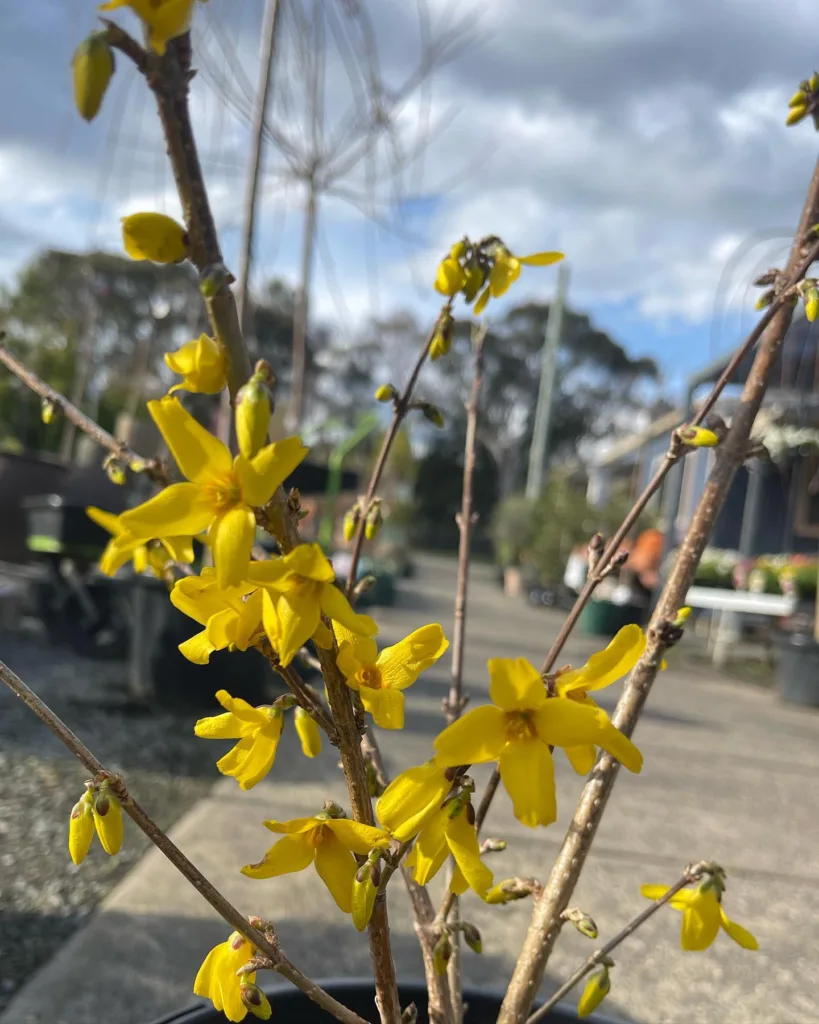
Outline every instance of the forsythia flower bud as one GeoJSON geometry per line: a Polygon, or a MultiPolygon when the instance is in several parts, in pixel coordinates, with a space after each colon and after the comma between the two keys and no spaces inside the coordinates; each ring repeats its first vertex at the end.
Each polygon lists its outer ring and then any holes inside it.
{"type": "Polygon", "coordinates": [[[322,745],[320,729],[317,724],[307,711],[301,707],[296,707],[294,714],[296,730],[299,737],[303,754],[309,758],[314,758],[320,753],[322,745]]]}
{"type": "Polygon", "coordinates": [[[266,362],[260,360],[248,381],[237,392],[235,406],[235,425],[240,452],[246,459],[252,459],[266,443],[272,409],[270,394],[267,384],[272,377],[272,371],[266,362]]]}
{"type": "Polygon", "coordinates": [[[819,92],[819,72],[814,72],[808,82],[808,86],[810,90],[814,93],[819,92]]]}
{"type": "Polygon", "coordinates": [[[787,126],[791,126],[797,124],[807,116],[808,108],[804,103],[791,108],[785,122],[787,126]]]}
{"type": "Polygon", "coordinates": [[[158,263],[173,263],[180,262],[187,258],[187,235],[184,228],[172,218],[162,214],[146,212],[141,212],[122,218],[123,245],[127,254],[134,260],[148,260],[158,263]]]}
{"type": "Polygon", "coordinates": [[[482,940],[479,930],[473,925],[464,921],[461,925],[461,930],[465,941],[470,948],[477,954],[482,954],[482,940]]]}
{"type": "Polygon", "coordinates": [[[243,1005],[255,1016],[263,1020],[269,1020],[272,1014],[272,1008],[267,998],[261,988],[255,984],[243,979],[240,984],[240,994],[243,1005]]]}
{"type": "Polygon", "coordinates": [[[104,850],[110,855],[116,855],[121,848],[123,831],[123,825],[121,805],[117,799],[111,792],[107,784],[103,782],[93,803],[93,818],[97,833],[104,850]]]}
{"type": "Polygon", "coordinates": [[[533,883],[524,879],[514,877],[505,879],[490,888],[484,898],[485,902],[492,904],[502,904],[525,898],[531,895],[534,890],[533,883]]]}
{"type": "Polygon", "coordinates": [[[436,942],[433,948],[433,963],[436,974],[441,975],[446,973],[447,966],[453,951],[451,938],[448,932],[444,931],[436,942]]]}
{"type": "Polygon", "coordinates": [[[81,798],[74,806],[71,813],[69,825],[69,852],[74,865],[80,865],[87,855],[94,833],[94,819],[91,805],[92,795],[90,791],[86,791],[81,798]]]}
{"type": "Polygon", "coordinates": [[[344,517],[343,524],[343,534],[346,542],[350,542],[354,536],[360,523],[361,517],[361,511],[359,503],[357,501],[347,512],[344,517]]]}
{"type": "Polygon", "coordinates": [[[370,540],[375,538],[383,522],[383,514],[380,499],[374,499],[367,513],[365,520],[365,539],[370,540]]]}
{"type": "Polygon", "coordinates": [[[773,289],[770,289],[759,296],[755,304],[755,309],[759,311],[766,308],[771,305],[775,297],[775,293],[773,289]]]}
{"type": "Polygon", "coordinates": [[[583,1018],[589,1015],[598,1007],[610,990],[611,984],[608,967],[604,967],[601,971],[597,972],[590,977],[578,1002],[577,1012],[579,1017],[583,1018]]]}
{"type": "Polygon", "coordinates": [[[380,867],[368,860],[357,871],[353,881],[351,914],[353,923],[357,930],[361,932],[366,928],[371,918],[380,882],[380,867]]]}
{"type": "Polygon", "coordinates": [[[75,52],[72,61],[73,82],[75,106],[81,116],[89,123],[96,116],[115,70],[114,54],[108,44],[104,33],[94,33],[81,43],[75,52]]]}
{"type": "Polygon", "coordinates": [[[688,606],[684,606],[679,609],[674,621],[672,625],[679,627],[683,626],[687,621],[691,614],[692,609],[688,606]]]}
{"type": "Polygon", "coordinates": [[[126,473],[124,468],[121,463],[115,460],[105,462],[104,467],[110,481],[118,486],[123,486],[126,482],[126,473]]]}
{"type": "Polygon", "coordinates": [[[800,106],[806,106],[808,102],[809,98],[806,92],[800,87],[793,95],[790,100],[788,106],[792,108],[800,106]]]}
{"type": "Polygon", "coordinates": [[[397,390],[393,384],[390,383],[379,386],[375,391],[374,396],[377,401],[386,403],[387,402],[394,401],[398,396],[397,390]]]}
{"type": "Polygon", "coordinates": [[[806,317],[809,322],[815,322],[819,313],[819,290],[816,286],[812,286],[805,289],[804,302],[806,317]]]}
{"type": "Polygon", "coordinates": [[[703,427],[695,426],[687,426],[679,429],[679,437],[685,444],[694,447],[713,447],[719,443],[719,437],[715,432],[703,427]]]}
{"type": "Polygon", "coordinates": [[[41,403],[41,419],[43,423],[47,425],[52,422],[56,412],[56,407],[53,402],[47,399],[43,399],[41,403]]]}
{"type": "Polygon", "coordinates": [[[445,424],[445,420],[442,412],[438,407],[428,402],[421,402],[418,406],[425,418],[439,428],[443,428],[445,424]]]}
{"type": "Polygon", "coordinates": [[[401,1017],[401,1024],[417,1024],[418,1016],[418,1008],[414,1002],[408,1005],[403,1011],[401,1017]]]}
{"type": "Polygon", "coordinates": [[[465,241],[461,240],[452,246],[450,252],[450,257],[454,260],[458,261],[465,255],[467,246],[465,241]]]}
{"type": "Polygon", "coordinates": [[[430,346],[430,359],[434,361],[444,356],[450,351],[452,340],[454,320],[448,311],[442,315],[430,346]]]}

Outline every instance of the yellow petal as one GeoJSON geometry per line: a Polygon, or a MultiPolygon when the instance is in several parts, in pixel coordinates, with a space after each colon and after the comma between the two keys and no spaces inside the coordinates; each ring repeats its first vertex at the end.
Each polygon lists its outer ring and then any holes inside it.
{"type": "Polygon", "coordinates": [[[473,312],[477,317],[485,308],[491,296],[491,290],[489,286],[487,286],[480,295],[474,307],[473,312]]]}
{"type": "Polygon", "coordinates": [[[376,725],[382,729],[396,730],[404,728],[405,697],[403,693],[397,690],[389,689],[375,689],[367,687],[361,687],[359,691],[363,706],[367,712],[371,714],[376,725]]]}
{"type": "Polygon", "coordinates": [[[160,538],[160,542],[166,550],[170,559],[183,564],[190,564],[194,559],[192,536],[176,536],[174,537],[164,537],[160,538]]]}
{"type": "Polygon", "coordinates": [[[375,664],[378,658],[377,644],[370,636],[361,636],[341,627],[339,623],[334,623],[334,632],[338,638],[339,650],[337,661],[339,668],[348,679],[352,679],[362,667],[375,664]],[[353,640],[342,640],[337,636],[341,631],[353,640]]]}
{"type": "Polygon", "coordinates": [[[514,257],[510,255],[498,255],[489,277],[489,287],[494,298],[501,297],[519,277],[521,272],[520,262],[514,257]]]}
{"type": "Polygon", "coordinates": [[[325,822],[325,827],[330,830],[345,847],[355,853],[365,855],[375,848],[386,848],[389,844],[389,835],[382,829],[345,818],[333,818],[325,822]]]}
{"type": "Polygon", "coordinates": [[[124,532],[124,528],[121,523],[119,515],[116,515],[93,506],[89,506],[84,510],[90,519],[115,537],[124,532]]]}
{"type": "Polygon", "coordinates": [[[251,734],[257,728],[254,724],[240,720],[230,712],[200,719],[195,724],[194,730],[196,737],[211,739],[237,739],[251,734]]]}
{"type": "Polygon", "coordinates": [[[100,560],[99,568],[105,575],[111,577],[125,564],[130,560],[134,559],[134,567],[136,572],[144,571],[147,555],[144,539],[135,539],[129,533],[121,532],[118,536],[111,539],[107,545],[100,560]]]}
{"type": "Polygon", "coordinates": [[[210,618],[224,609],[227,604],[227,595],[217,587],[215,581],[211,577],[199,576],[188,576],[176,581],[170,595],[171,603],[181,611],[201,624],[206,625],[210,618]]]}
{"type": "Polygon", "coordinates": [[[263,821],[263,825],[271,831],[280,834],[288,834],[307,833],[319,826],[323,826],[323,820],[311,817],[292,819],[285,822],[281,822],[274,819],[270,819],[263,821]]]}
{"type": "Polygon", "coordinates": [[[605,649],[592,655],[583,667],[558,677],[557,682],[558,692],[562,697],[565,693],[578,690],[583,691],[593,691],[609,685],[629,672],[637,662],[645,649],[646,639],[642,629],[637,624],[630,624],[620,630],[605,649]]]}
{"type": "Polygon", "coordinates": [[[516,256],[517,260],[522,264],[528,265],[541,266],[551,265],[566,258],[562,252],[552,251],[547,251],[523,256],[516,256]]]}
{"type": "Polygon", "coordinates": [[[235,459],[235,472],[240,484],[243,499],[249,506],[263,506],[270,498],[275,490],[285,481],[308,454],[309,449],[304,446],[298,437],[290,437],[264,447],[250,460],[240,455],[235,459]]]}
{"type": "Polygon", "coordinates": [[[295,716],[295,726],[300,741],[303,754],[309,758],[315,758],[321,751],[322,745],[321,732],[315,720],[301,707],[297,707],[294,712],[295,716]]]}
{"type": "Polygon", "coordinates": [[[639,772],[642,765],[642,756],[634,744],[613,726],[604,710],[589,703],[581,703],[567,698],[551,698],[536,713],[538,733],[543,741],[554,746],[577,746],[583,744],[593,744],[601,747],[609,752],[631,771],[639,772]]]}
{"type": "Polygon", "coordinates": [[[287,666],[315,631],[320,618],[320,609],[311,588],[304,588],[277,595],[264,594],[263,615],[265,630],[271,643],[276,650],[283,666],[287,666]]]}
{"type": "Polygon", "coordinates": [[[300,544],[286,555],[276,559],[254,562],[248,573],[248,579],[263,586],[286,586],[288,577],[294,575],[320,582],[331,582],[336,578],[331,564],[322,551],[318,544],[305,544],[300,544]]]}
{"type": "Polygon", "coordinates": [[[219,772],[227,776],[235,776],[240,770],[254,742],[254,733],[250,733],[242,738],[221,758],[216,762],[216,766],[219,772]]]}
{"type": "Polygon", "coordinates": [[[470,711],[446,728],[435,738],[434,745],[438,762],[444,766],[452,766],[475,763],[483,763],[497,760],[506,742],[506,721],[504,712],[494,705],[484,705],[470,711]]]}
{"type": "Polygon", "coordinates": [[[185,658],[193,663],[202,665],[209,663],[210,656],[216,648],[213,645],[209,640],[207,630],[204,630],[178,645],[179,650],[185,658]]]}
{"type": "Polygon", "coordinates": [[[681,948],[688,951],[701,951],[708,948],[713,942],[719,930],[721,921],[719,904],[712,891],[693,900],[684,908],[681,933],[681,948]]]}
{"type": "Polygon", "coordinates": [[[531,828],[548,825],[555,821],[557,813],[553,758],[547,745],[537,740],[523,740],[507,743],[500,754],[499,769],[504,787],[512,800],[515,817],[524,825],[531,828]]]}
{"type": "Polygon", "coordinates": [[[339,907],[345,913],[350,913],[352,909],[352,888],[357,866],[352,854],[330,829],[324,829],[322,840],[315,851],[315,863],[316,869],[339,907]]]}
{"type": "Polygon", "coordinates": [[[326,626],[324,622],[319,621],[316,629],[312,637],[315,644],[325,650],[332,650],[334,646],[334,640],[332,631],[326,626]]]}
{"type": "Polygon", "coordinates": [[[236,586],[240,584],[245,574],[250,559],[256,531],[256,520],[253,511],[245,505],[240,505],[226,511],[212,521],[209,532],[209,541],[213,551],[218,583],[220,587],[236,586]]]}
{"type": "Polygon", "coordinates": [[[483,897],[494,882],[493,873],[481,860],[478,840],[475,826],[469,823],[466,813],[462,812],[454,818],[448,820],[445,827],[446,841],[459,869],[470,886],[479,896],[483,897]]]}
{"type": "Polygon", "coordinates": [[[252,788],[267,775],[274,763],[282,730],[283,716],[281,712],[272,716],[268,724],[256,732],[251,746],[237,771],[231,773],[237,780],[241,789],[246,791],[252,788]]]}
{"type": "Polygon", "coordinates": [[[740,925],[728,918],[722,906],[720,904],[720,918],[721,926],[730,937],[744,949],[753,950],[757,950],[759,946],[758,942],[751,932],[740,925]]]}
{"type": "Polygon", "coordinates": [[[337,621],[353,632],[367,636],[372,636],[378,634],[378,626],[371,617],[354,612],[344,594],[332,583],[320,583],[319,598],[322,612],[333,620],[337,621]]]}
{"type": "Polygon", "coordinates": [[[488,666],[490,681],[490,697],[496,706],[506,711],[537,708],[546,701],[545,685],[540,675],[527,659],[521,658],[516,659],[488,659],[488,666]]]}
{"type": "Polygon", "coordinates": [[[407,867],[412,869],[414,879],[418,885],[426,885],[437,873],[444,863],[449,852],[445,832],[445,828],[448,821],[448,811],[439,809],[427,822],[419,834],[411,851],[406,860],[407,867]]]}
{"type": "Polygon", "coordinates": [[[384,686],[402,690],[414,683],[418,676],[436,662],[447,649],[449,645],[439,624],[429,624],[418,629],[393,646],[384,649],[378,656],[376,664],[380,671],[384,686]]]}
{"type": "Polygon", "coordinates": [[[580,745],[576,746],[565,747],[564,751],[574,770],[577,774],[585,776],[591,771],[596,761],[597,755],[597,750],[595,746],[591,745],[580,745]]]}
{"type": "Polygon", "coordinates": [[[145,540],[160,536],[195,534],[207,528],[214,516],[213,508],[200,487],[191,483],[180,483],[170,485],[145,502],[123,513],[121,517],[123,523],[134,538],[145,540]]]}
{"type": "MultiPolygon", "coordinates": [[[[184,476],[191,482],[204,484],[216,477],[229,477],[232,470],[232,459],[228,448],[200,424],[185,409],[177,398],[166,397],[147,403],[148,409],[184,476]]],[[[195,534],[201,530],[189,531],[195,534]]]]}
{"type": "MultiPolygon", "coordinates": [[[[193,988],[194,994],[205,998],[213,999],[213,993],[218,992],[219,986],[216,978],[219,962],[223,954],[226,943],[221,943],[209,951],[196,976],[193,988]]],[[[221,1005],[217,1006],[214,1000],[214,1005],[217,1010],[221,1010],[221,1005]]]]}
{"type": "Polygon", "coordinates": [[[242,874],[255,879],[263,879],[301,871],[310,865],[313,860],[314,850],[308,832],[284,836],[274,844],[267,852],[261,862],[244,866],[241,870],[242,874]]]}
{"type": "Polygon", "coordinates": [[[452,786],[451,781],[446,778],[445,769],[434,761],[429,761],[424,764],[412,767],[397,776],[388,786],[377,802],[376,811],[379,821],[400,842],[408,841],[420,830],[427,818],[439,808],[452,786]]]}

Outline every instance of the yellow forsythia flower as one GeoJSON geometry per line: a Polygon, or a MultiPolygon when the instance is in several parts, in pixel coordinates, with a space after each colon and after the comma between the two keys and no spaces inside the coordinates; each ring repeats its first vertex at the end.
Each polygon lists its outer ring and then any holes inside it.
{"type": "MultiPolygon", "coordinates": [[[[759,947],[756,938],[745,928],[729,919],[722,906],[721,899],[713,881],[707,880],[694,889],[683,889],[669,900],[669,905],[683,914],[681,933],[681,949],[688,951],[701,951],[707,949],[714,941],[721,927],[740,947],[756,951],[759,947]]],[[[668,891],[668,887],[659,885],[642,885],[641,894],[648,899],[655,900],[662,898],[668,891]]]]}
{"type": "Polygon", "coordinates": [[[183,377],[183,381],[170,388],[169,395],[178,390],[206,394],[218,394],[226,385],[226,362],[221,348],[215,340],[206,334],[202,334],[199,338],[188,342],[175,351],[164,355],[164,361],[172,372],[183,377]]]}
{"type": "Polygon", "coordinates": [[[73,808],[71,813],[69,825],[69,852],[74,865],[80,865],[88,854],[95,830],[92,805],[92,793],[87,790],[73,808]]]}
{"type": "MultiPolygon", "coordinates": [[[[568,698],[593,707],[598,707],[588,693],[610,685],[631,671],[645,650],[646,638],[641,628],[633,623],[622,628],[604,650],[593,654],[583,666],[558,675],[556,682],[558,696],[568,698]]],[[[565,747],[566,755],[577,773],[585,776],[591,770],[596,760],[597,748],[591,744],[565,747]]]]}
{"type": "Polygon", "coordinates": [[[603,969],[591,975],[578,1002],[577,1011],[579,1017],[583,1018],[591,1014],[602,1002],[611,989],[611,982],[608,968],[603,966],[603,969]]]}
{"type": "Polygon", "coordinates": [[[263,620],[265,631],[282,664],[288,665],[308,639],[317,634],[323,646],[332,646],[332,636],[324,636],[321,616],[325,615],[356,634],[373,636],[379,631],[372,617],[355,613],[343,593],[334,583],[335,575],[332,567],[318,544],[300,544],[284,557],[250,563],[246,569],[246,579],[263,589],[263,620]]]}
{"type": "Polygon", "coordinates": [[[494,882],[493,873],[481,860],[477,834],[470,806],[451,801],[437,809],[427,820],[420,832],[406,860],[407,867],[412,869],[415,881],[420,885],[425,885],[441,869],[450,853],[456,861],[449,889],[454,893],[460,895],[470,888],[483,898],[494,882]]]}
{"type": "Polygon", "coordinates": [[[250,556],[256,531],[255,507],[263,506],[308,452],[297,437],[293,437],[265,446],[252,460],[240,455],[233,458],[228,447],[211,434],[192,417],[174,396],[148,402],[148,409],[183,474],[189,482],[172,484],[144,503],[122,514],[121,522],[135,538],[197,535],[206,529],[214,557],[217,584],[222,587],[237,586],[242,582],[250,556]]]}
{"type": "Polygon", "coordinates": [[[326,811],[316,816],[283,822],[271,820],[262,823],[270,830],[283,836],[268,851],[262,861],[242,867],[242,873],[250,878],[263,879],[303,870],[314,863],[317,871],[339,907],[345,913],[351,913],[353,880],[358,869],[353,853],[366,856],[374,849],[386,849],[389,845],[389,836],[384,830],[348,819],[331,817],[326,811]]]}
{"type": "Polygon", "coordinates": [[[415,631],[393,646],[378,652],[376,642],[370,637],[355,636],[338,625],[334,626],[339,644],[338,665],[349,687],[359,693],[364,708],[372,715],[376,725],[386,729],[402,729],[404,724],[404,690],[413,684],[421,673],[430,667],[443,655],[449,645],[439,624],[430,624],[415,631]]]}
{"type": "Polygon", "coordinates": [[[445,768],[433,759],[419,766],[412,767],[399,774],[385,789],[376,806],[377,818],[398,842],[406,842],[418,833],[425,823],[442,805],[452,786],[452,782],[445,768]]]}
{"type": "Polygon", "coordinates": [[[451,297],[457,294],[464,286],[466,282],[466,274],[458,260],[450,255],[439,264],[434,285],[436,290],[443,295],[451,297]]]}
{"type": "Polygon", "coordinates": [[[232,1022],[242,1021],[249,1010],[242,999],[241,990],[242,980],[252,985],[257,977],[255,972],[246,974],[240,979],[236,972],[254,956],[256,951],[255,947],[238,932],[233,932],[227,941],[217,945],[208,954],[198,972],[193,987],[194,994],[211,1000],[215,1009],[224,1013],[225,1017],[232,1022]]]}
{"type": "Polygon", "coordinates": [[[134,538],[122,523],[121,517],[89,505],[85,511],[91,520],[113,535],[100,559],[99,568],[106,576],[113,577],[120,567],[132,560],[135,572],[142,573],[150,566],[156,576],[160,577],[168,561],[190,564],[194,557],[192,538],[188,536],[142,539],[134,538]]]}
{"type": "Polygon", "coordinates": [[[212,652],[230,647],[244,652],[263,635],[262,620],[262,593],[252,584],[244,583],[234,587],[219,587],[213,567],[205,567],[200,576],[186,576],[176,581],[170,596],[171,604],[206,628],[178,646],[180,651],[189,661],[197,664],[208,664],[212,652]]]}
{"type": "Polygon", "coordinates": [[[168,41],[183,34],[189,30],[195,0],[108,0],[108,2],[100,5],[99,9],[105,11],[113,10],[123,6],[128,6],[135,12],[149,30],[150,45],[160,55],[164,54],[168,41]]]}
{"type": "Polygon", "coordinates": [[[162,214],[141,212],[122,218],[123,245],[127,254],[134,260],[147,260],[158,263],[174,263],[183,261],[187,256],[187,236],[184,228],[172,218],[162,214]]]}
{"type": "Polygon", "coordinates": [[[75,105],[80,115],[89,123],[97,115],[115,69],[114,55],[108,44],[104,33],[92,33],[75,51],[72,62],[73,84],[75,105]]]}
{"type": "Polygon", "coordinates": [[[640,772],[643,757],[631,741],[612,725],[605,711],[587,703],[559,697],[549,698],[541,674],[525,659],[489,659],[491,705],[474,708],[448,727],[435,739],[436,759],[444,767],[497,761],[503,785],[512,800],[515,816],[527,827],[552,824],[557,814],[553,763],[550,746],[573,747],[589,745],[601,746],[631,771],[640,772]]]}
{"type": "Polygon", "coordinates": [[[232,749],[217,762],[216,766],[221,773],[235,778],[242,790],[249,790],[265,777],[274,763],[283,727],[283,712],[279,708],[271,706],[254,707],[242,699],[233,697],[225,690],[219,690],[215,697],[226,711],[222,714],[197,720],[194,730],[199,738],[215,739],[234,739],[238,741],[232,749]]]}
{"type": "Polygon", "coordinates": [[[321,752],[322,744],[320,728],[308,712],[300,707],[295,707],[294,712],[294,718],[296,730],[299,738],[303,754],[309,758],[314,758],[321,752]]]}

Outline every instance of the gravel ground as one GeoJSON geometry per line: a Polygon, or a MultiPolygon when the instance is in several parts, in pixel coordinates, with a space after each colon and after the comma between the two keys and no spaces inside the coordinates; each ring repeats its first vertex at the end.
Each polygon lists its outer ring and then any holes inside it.
{"type": "MultiPolygon", "coordinates": [[[[67,850],[68,819],[72,807],[82,793],[87,772],[20,701],[0,685],[0,1012],[26,976],[50,958],[143,854],[150,842],[126,819],[123,849],[114,859],[105,855],[96,840],[84,864],[75,869],[67,850]]],[[[197,712],[155,712],[135,704],[127,695],[125,663],[85,659],[63,648],[50,647],[44,638],[35,634],[0,634],[0,657],[67,723],[107,767],[123,773],[133,794],[164,829],[209,790],[218,777],[211,746],[195,738],[191,729],[197,712]]]]}

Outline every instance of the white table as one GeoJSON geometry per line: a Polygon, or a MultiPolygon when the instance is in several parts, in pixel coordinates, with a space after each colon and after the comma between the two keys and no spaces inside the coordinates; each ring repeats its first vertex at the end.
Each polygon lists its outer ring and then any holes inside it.
{"type": "Polygon", "coordinates": [[[737,637],[736,614],[743,613],[779,618],[793,614],[797,605],[796,595],[779,595],[694,586],[688,590],[685,604],[694,608],[712,609],[716,614],[716,631],[709,630],[709,648],[714,666],[725,665],[729,649],[737,637]]]}

